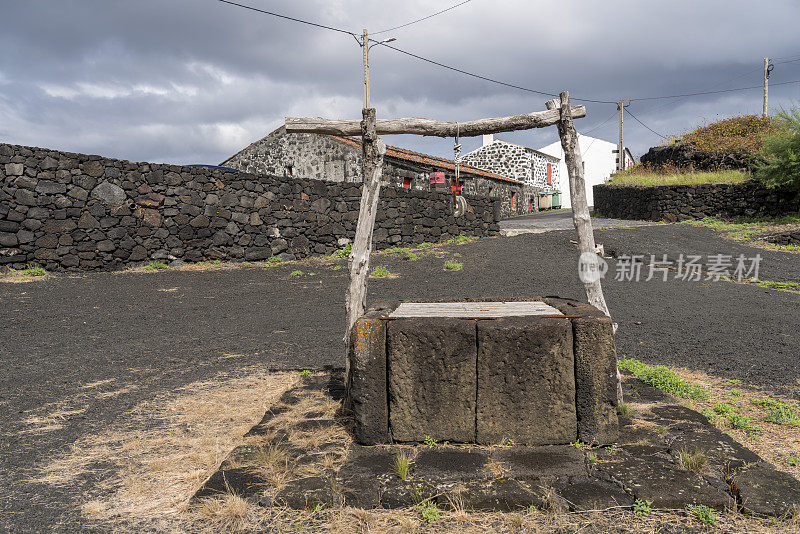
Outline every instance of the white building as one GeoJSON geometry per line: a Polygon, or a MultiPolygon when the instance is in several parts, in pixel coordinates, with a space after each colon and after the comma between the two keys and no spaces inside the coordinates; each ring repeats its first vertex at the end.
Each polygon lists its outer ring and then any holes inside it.
{"type": "MultiPolygon", "coordinates": [[[[579,144],[584,166],[584,176],[587,189],[586,193],[588,205],[593,207],[593,191],[592,186],[606,182],[616,170],[616,153],[617,145],[608,141],[579,134],[579,144]]],[[[563,151],[559,140],[551,144],[539,149],[539,151],[559,159],[559,183],[557,187],[561,192],[561,204],[563,208],[571,207],[569,181],[563,151]]],[[[630,152],[626,147],[624,151],[624,168],[629,168],[635,163],[630,152]]]]}

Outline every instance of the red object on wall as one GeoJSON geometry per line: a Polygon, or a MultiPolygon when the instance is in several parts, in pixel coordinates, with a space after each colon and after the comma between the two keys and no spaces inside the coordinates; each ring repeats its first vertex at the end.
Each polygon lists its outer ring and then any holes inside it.
{"type": "Polygon", "coordinates": [[[533,211],[534,209],[534,201],[532,198],[530,201],[530,211],[533,211]]]}
{"type": "Polygon", "coordinates": [[[548,163],[547,166],[547,176],[546,178],[547,184],[552,184],[552,168],[551,164],[548,163]]]}
{"type": "Polygon", "coordinates": [[[430,183],[433,184],[444,184],[445,182],[445,173],[443,172],[431,172],[429,176],[430,176],[430,183]]]}
{"type": "Polygon", "coordinates": [[[403,179],[403,188],[408,189],[412,188],[411,187],[411,178],[406,177],[406,178],[403,179]]]}
{"type": "Polygon", "coordinates": [[[515,192],[512,191],[510,194],[510,204],[512,208],[515,206],[515,192]]]}
{"type": "Polygon", "coordinates": [[[461,194],[462,190],[463,183],[454,181],[452,185],[452,192],[459,194],[461,194]]]}

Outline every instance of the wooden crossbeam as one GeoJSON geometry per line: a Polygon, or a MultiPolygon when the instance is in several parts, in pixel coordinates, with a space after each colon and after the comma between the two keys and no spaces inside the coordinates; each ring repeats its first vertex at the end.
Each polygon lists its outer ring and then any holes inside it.
{"type": "MultiPolygon", "coordinates": [[[[500,118],[489,118],[465,122],[448,122],[424,118],[381,119],[376,121],[376,133],[380,135],[403,134],[413,134],[425,136],[450,137],[469,137],[520,130],[539,128],[555,125],[560,121],[561,113],[559,108],[520,115],[500,118]]],[[[310,133],[355,136],[361,135],[362,131],[361,122],[353,120],[335,120],[316,117],[312,118],[286,117],[286,133],[310,133]]],[[[583,105],[577,105],[570,108],[572,119],[585,117],[587,111],[583,105]]]]}

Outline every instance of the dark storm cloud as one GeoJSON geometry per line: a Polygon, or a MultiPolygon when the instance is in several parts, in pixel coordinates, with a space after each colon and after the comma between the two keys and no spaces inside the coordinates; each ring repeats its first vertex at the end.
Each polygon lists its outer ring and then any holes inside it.
{"type": "MultiPolygon", "coordinates": [[[[358,118],[361,106],[360,51],[352,37],[247,11],[213,0],[36,0],[3,5],[4,27],[0,42],[0,140],[102,154],[130,159],[181,162],[217,162],[282,123],[285,115],[323,115],[358,118]]],[[[494,2],[474,0],[464,6],[414,26],[381,35],[398,37],[395,46],[432,59],[518,85],[554,93],[568,88],[574,97],[608,100],[760,85],[762,56],[800,57],[800,43],[794,27],[800,15],[798,2],[774,1],[758,11],[748,1],[592,2],[569,1],[545,5],[527,1],[494,2]]],[[[491,84],[433,66],[380,46],[371,49],[372,100],[380,116],[430,116],[453,121],[541,110],[547,97],[491,84]]],[[[366,25],[375,30],[396,25],[451,5],[448,1],[399,0],[394,2],[240,0],[250,5],[356,32],[366,25]]],[[[629,110],[657,133],[672,135],[723,115],[760,112],[760,90],[673,100],[634,102],[629,110]]],[[[614,141],[617,135],[616,105],[587,103],[588,116],[577,124],[580,130],[614,141]]],[[[452,141],[405,136],[386,140],[417,150],[451,156],[452,141]]],[[[660,139],[630,117],[626,121],[626,144],[640,154],[660,139]]],[[[536,147],[554,141],[554,130],[511,133],[502,138],[536,147]]],[[[772,108],[798,98],[797,85],[774,87],[770,92],[772,108]]],[[[777,64],[772,81],[800,80],[800,62],[777,64]]],[[[479,140],[464,140],[465,149],[475,148],[479,140]]]]}

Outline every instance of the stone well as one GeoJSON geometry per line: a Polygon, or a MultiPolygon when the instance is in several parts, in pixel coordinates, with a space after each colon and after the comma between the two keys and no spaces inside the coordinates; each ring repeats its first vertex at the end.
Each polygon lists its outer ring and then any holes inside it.
{"type": "Polygon", "coordinates": [[[462,300],[457,302],[422,303],[396,300],[375,303],[353,326],[349,349],[350,370],[347,382],[347,404],[353,415],[355,440],[365,445],[398,442],[421,442],[427,438],[460,443],[538,445],[562,444],[576,441],[607,443],[614,441],[618,432],[616,386],[616,357],[611,320],[595,307],[575,301],[549,297],[503,301],[462,300]]]}

